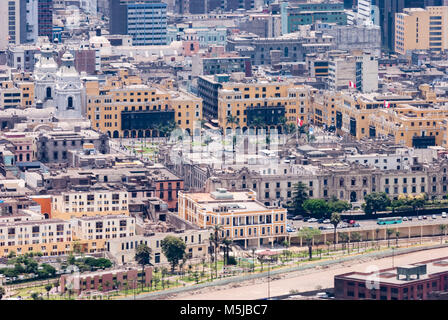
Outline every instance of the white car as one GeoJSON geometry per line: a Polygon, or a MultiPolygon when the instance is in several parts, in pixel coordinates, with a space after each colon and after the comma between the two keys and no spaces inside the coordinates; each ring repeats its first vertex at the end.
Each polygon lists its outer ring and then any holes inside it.
{"type": "Polygon", "coordinates": [[[307,221],[308,222],[315,222],[319,221],[315,218],[312,218],[307,221]]]}
{"type": "Polygon", "coordinates": [[[326,219],[322,222],[325,224],[327,224],[331,223],[330,219],[326,219]]]}
{"type": "Polygon", "coordinates": [[[441,218],[442,217],[443,218],[447,218],[447,213],[446,212],[442,212],[441,218]]]}

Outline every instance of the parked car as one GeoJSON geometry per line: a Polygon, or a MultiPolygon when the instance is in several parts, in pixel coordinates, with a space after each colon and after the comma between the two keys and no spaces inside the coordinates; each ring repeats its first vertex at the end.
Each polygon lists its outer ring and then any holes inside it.
{"type": "Polygon", "coordinates": [[[413,217],[408,217],[408,220],[411,221],[413,220],[413,217]]]}
{"type": "Polygon", "coordinates": [[[422,220],[424,218],[422,216],[418,216],[418,220],[422,220]]]}
{"type": "Polygon", "coordinates": [[[296,221],[298,220],[301,220],[303,217],[299,215],[295,216],[290,219],[296,221]]]}
{"type": "Polygon", "coordinates": [[[447,213],[446,212],[442,212],[441,218],[442,217],[443,218],[447,218],[447,213]]]}
{"type": "Polygon", "coordinates": [[[320,223],[324,223],[322,222],[326,219],[323,218],[320,218],[320,220],[319,218],[317,222],[320,223]]]}
{"type": "Polygon", "coordinates": [[[432,216],[432,219],[437,219],[437,217],[434,213],[432,216]]]}
{"type": "Polygon", "coordinates": [[[331,223],[330,219],[327,219],[323,220],[324,225],[325,224],[327,224],[331,223]]]}
{"type": "Polygon", "coordinates": [[[306,222],[310,222],[313,223],[319,221],[315,218],[311,218],[306,222]]]}
{"type": "Polygon", "coordinates": [[[423,219],[427,219],[427,216],[425,215],[424,214],[423,219]]]}
{"type": "Polygon", "coordinates": [[[355,220],[351,220],[350,219],[349,224],[353,224],[351,225],[355,224],[356,221],[355,220]]]}
{"type": "Polygon", "coordinates": [[[408,218],[407,217],[403,217],[402,221],[408,221],[408,218]]]}
{"type": "Polygon", "coordinates": [[[327,228],[324,226],[319,226],[318,230],[319,229],[320,230],[324,230],[327,228]]]}
{"type": "Polygon", "coordinates": [[[355,223],[351,226],[354,227],[360,227],[360,224],[359,223],[355,223]]]}
{"type": "Polygon", "coordinates": [[[304,222],[308,222],[311,218],[312,217],[304,217],[303,220],[304,222]]]}

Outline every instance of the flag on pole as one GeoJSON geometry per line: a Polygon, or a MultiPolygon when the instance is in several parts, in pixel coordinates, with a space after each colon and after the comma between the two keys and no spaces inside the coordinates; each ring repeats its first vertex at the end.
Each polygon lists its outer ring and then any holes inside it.
{"type": "Polygon", "coordinates": [[[389,102],[385,100],[384,101],[384,106],[385,108],[389,108],[390,106],[390,102],[389,102]]]}
{"type": "Polygon", "coordinates": [[[301,127],[303,124],[303,120],[301,120],[298,116],[297,119],[297,126],[301,127]]]}
{"type": "Polygon", "coordinates": [[[354,82],[350,81],[349,82],[349,87],[352,88],[356,88],[356,84],[354,82]]]}

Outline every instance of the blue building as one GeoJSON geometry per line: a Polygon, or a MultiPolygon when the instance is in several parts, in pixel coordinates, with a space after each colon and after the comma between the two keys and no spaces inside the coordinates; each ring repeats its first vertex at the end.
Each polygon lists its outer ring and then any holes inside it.
{"type": "Polygon", "coordinates": [[[131,35],[133,39],[133,45],[163,45],[167,44],[167,5],[159,0],[109,0],[110,16],[110,34],[122,34],[131,35]]]}
{"type": "Polygon", "coordinates": [[[281,5],[282,29],[282,33],[285,34],[298,31],[300,25],[310,25],[317,22],[330,23],[335,23],[343,25],[347,25],[347,15],[344,10],[344,4],[336,2],[307,3],[289,4],[284,1],[281,5]]]}
{"type": "Polygon", "coordinates": [[[167,42],[168,44],[174,41],[198,41],[200,48],[206,48],[212,45],[221,45],[225,46],[227,39],[227,28],[223,27],[215,26],[217,27],[194,27],[190,28],[178,27],[170,27],[167,32],[167,42]]]}

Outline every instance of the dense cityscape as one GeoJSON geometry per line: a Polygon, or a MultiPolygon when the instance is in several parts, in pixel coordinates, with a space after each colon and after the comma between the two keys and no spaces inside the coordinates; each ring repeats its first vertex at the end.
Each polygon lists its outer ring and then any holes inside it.
{"type": "MultiPolygon", "coordinates": [[[[448,0],[0,0],[0,300],[448,300],[448,0]]],[[[188,307],[179,314],[198,315],[203,310],[188,307]]]]}

